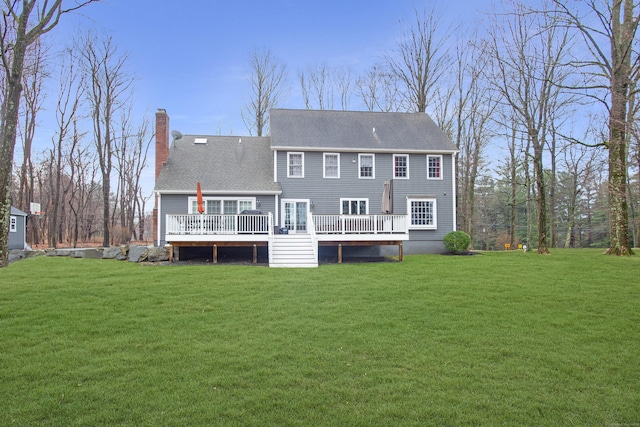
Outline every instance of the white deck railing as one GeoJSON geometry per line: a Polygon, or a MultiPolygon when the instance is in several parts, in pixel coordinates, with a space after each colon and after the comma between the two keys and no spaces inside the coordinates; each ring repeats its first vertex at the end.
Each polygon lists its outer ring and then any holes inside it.
{"type": "Polygon", "coordinates": [[[407,220],[407,215],[313,215],[313,220],[315,224],[315,230],[317,234],[395,234],[408,233],[407,220]]]}
{"type": "Polygon", "coordinates": [[[267,215],[218,215],[189,214],[185,215],[166,215],[166,234],[173,235],[178,234],[186,234],[205,235],[212,234],[217,235],[224,234],[228,235],[241,234],[269,234],[273,223],[271,214],[267,215]]]}

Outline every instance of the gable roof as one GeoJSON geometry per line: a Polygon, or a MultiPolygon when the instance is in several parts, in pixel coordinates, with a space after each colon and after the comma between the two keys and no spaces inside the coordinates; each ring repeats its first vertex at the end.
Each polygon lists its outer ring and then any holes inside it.
{"type": "Polygon", "coordinates": [[[175,141],[169,152],[169,156],[156,181],[155,190],[159,192],[184,193],[195,194],[197,182],[200,182],[203,194],[227,193],[277,194],[281,192],[281,186],[273,181],[273,158],[268,137],[207,136],[203,135],[186,135],[175,141]]]}
{"type": "Polygon", "coordinates": [[[270,114],[270,131],[272,150],[289,149],[355,151],[422,152],[452,153],[458,151],[453,143],[426,113],[369,112],[314,110],[271,109],[270,114]]]}
{"type": "Polygon", "coordinates": [[[10,215],[15,216],[20,216],[27,217],[28,215],[28,214],[13,206],[10,206],[10,215]]]}

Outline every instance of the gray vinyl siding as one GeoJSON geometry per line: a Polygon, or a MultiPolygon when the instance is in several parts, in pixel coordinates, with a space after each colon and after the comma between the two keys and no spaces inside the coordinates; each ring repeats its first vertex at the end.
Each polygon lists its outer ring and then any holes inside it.
{"type": "Polygon", "coordinates": [[[404,243],[404,249],[406,254],[444,252],[442,241],[443,236],[453,230],[454,207],[452,154],[442,154],[442,166],[443,180],[427,179],[427,154],[409,154],[409,179],[393,179],[393,154],[408,154],[401,151],[397,153],[375,153],[375,179],[359,179],[358,152],[345,152],[327,151],[340,154],[340,178],[323,178],[323,152],[304,152],[304,178],[287,178],[287,151],[277,151],[277,177],[282,187],[281,199],[310,199],[313,203],[312,215],[341,214],[340,198],[368,199],[369,214],[381,214],[383,184],[385,180],[393,180],[393,214],[407,214],[407,196],[426,196],[435,198],[437,205],[437,230],[410,230],[410,241],[404,243]]]}
{"type": "Polygon", "coordinates": [[[11,217],[15,217],[16,221],[16,232],[9,232],[8,245],[8,249],[19,249],[21,250],[25,248],[26,237],[25,233],[26,227],[25,228],[26,221],[26,217],[21,215],[13,215],[12,213],[11,217]]]}
{"type": "MultiPolygon", "coordinates": [[[[158,219],[160,226],[159,243],[160,247],[166,244],[165,236],[166,232],[166,215],[173,214],[173,215],[188,214],[189,197],[196,197],[195,193],[190,195],[186,194],[162,194],[160,201],[160,210],[158,219]]],[[[269,195],[265,195],[253,196],[244,194],[242,195],[233,195],[233,194],[221,196],[206,194],[202,197],[246,198],[251,197],[256,197],[256,203],[260,201],[260,207],[255,208],[260,210],[265,214],[272,213],[275,222],[275,196],[269,195]]]]}

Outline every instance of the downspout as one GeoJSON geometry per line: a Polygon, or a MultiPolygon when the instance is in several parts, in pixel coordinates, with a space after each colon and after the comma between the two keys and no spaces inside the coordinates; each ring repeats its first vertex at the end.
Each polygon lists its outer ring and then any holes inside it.
{"type": "Polygon", "coordinates": [[[453,217],[453,231],[457,231],[457,172],[456,168],[457,158],[458,153],[456,152],[451,155],[452,163],[452,195],[453,217]]]}
{"type": "Polygon", "coordinates": [[[162,213],[161,204],[161,193],[157,192],[156,191],[157,201],[157,234],[158,238],[157,245],[159,247],[161,246],[162,238],[162,237],[166,237],[161,235],[161,228],[162,220],[161,211],[162,213]]]}
{"type": "MultiPolygon", "coordinates": [[[[277,154],[278,154],[277,150],[273,150],[273,158],[274,170],[273,168],[274,183],[277,183],[278,181],[277,164],[278,166],[277,158],[277,154]]],[[[280,217],[279,216],[279,196],[277,193],[275,196],[275,213],[274,224],[278,222],[280,217]]]]}

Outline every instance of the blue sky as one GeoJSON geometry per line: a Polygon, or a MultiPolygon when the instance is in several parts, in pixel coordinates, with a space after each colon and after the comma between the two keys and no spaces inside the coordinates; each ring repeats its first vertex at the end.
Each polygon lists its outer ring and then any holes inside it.
{"type": "MultiPolygon", "coordinates": [[[[157,108],[165,108],[170,115],[172,128],[188,133],[249,135],[239,113],[249,99],[248,66],[251,53],[256,49],[268,48],[280,62],[287,66],[289,93],[282,106],[289,108],[303,108],[296,74],[309,66],[323,64],[339,67],[349,66],[356,74],[382,59],[382,54],[393,48],[401,31],[401,21],[410,21],[413,8],[431,7],[433,2],[414,0],[326,0],[318,1],[294,0],[238,0],[234,1],[204,0],[171,1],[167,0],[103,0],[84,9],[74,16],[65,16],[53,35],[56,41],[67,39],[82,28],[88,26],[112,35],[119,49],[129,54],[129,69],[136,77],[136,111],[153,115],[157,108]]],[[[476,8],[485,1],[450,1],[437,4],[446,19],[472,21],[476,8]]],[[[360,109],[355,100],[352,109],[360,109]]]]}
{"type": "MultiPolygon", "coordinates": [[[[248,66],[251,54],[255,49],[270,49],[279,62],[287,66],[289,94],[280,106],[286,108],[304,108],[297,77],[299,71],[322,64],[332,67],[349,67],[356,75],[382,59],[382,55],[395,47],[402,30],[402,22],[411,22],[413,10],[434,7],[434,2],[422,0],[326,0],[318,1],[294,0],[183,0],[104,0],[64,17],[48,37],[54,48],[61,48],[78,33],[90,28],[98,33],[110,34],[121,53],[129,54],[128,69],[137,79],[135,83],[135,115],[141,117],[146,113],[152,121],[157,108],[165,108],[171,118],[170,128],[189,134],[250,135],[241,118],[241,109],[249,100],[248,66]]],[[[437,2],[436,8],[446,22],[463,22],[468,26],[472,25],[480,10],[486,11],[491,0],[463,1],[437,2]]],[[[34,152],[40,152],[50,147],[55,128],[54,109],[57,72],[54,67],[46,106],[39,119],[40,125],[34,143],[34,152]]],[[[150,166],[143,176],[144,191],[151,193],[153,186],[153,172],[150,166]]],[[[355,96],[350,109],[362,109],[355,96]]],[[[19,164],[22,158],[21,149],[18,145],[15,158],[19,164]]],[[[153,145],[148,162],[153,165],[153,145]]]]}

